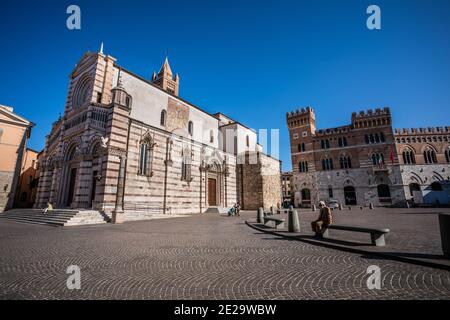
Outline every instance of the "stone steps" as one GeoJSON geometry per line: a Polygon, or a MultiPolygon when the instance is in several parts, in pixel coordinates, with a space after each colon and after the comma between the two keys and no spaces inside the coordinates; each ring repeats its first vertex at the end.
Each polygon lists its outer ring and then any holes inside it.
{"type": "Polygon", "coordinates": [[[227,214],[230,208],[220,207],[210,207],[203,213],[207,213],[222,214],[227,214]]]}
{"type": "Polygon", "coordinates": [[[92,210],[83,210],[79,211],[73,210],[55,210],[51,213],[43,214],[42,210],[26,209],[23,210],[17,209],[0,214],[0,219],[15,221],[23,223],[46,225],[58,227],[59,226],[70,226],[81,225],[100,224],[109,222],[109,217],[100,213],[100,212],[92,210]]]}

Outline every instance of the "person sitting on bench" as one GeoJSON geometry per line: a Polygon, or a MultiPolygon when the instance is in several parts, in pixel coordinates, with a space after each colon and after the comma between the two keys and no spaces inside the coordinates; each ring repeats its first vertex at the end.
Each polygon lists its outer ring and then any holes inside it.
{"type": "Polygon", "coordinates": [[[325,202],[320,200],[319,204],[320,212],[319,216],[317,220],[311,223],[312,231],[316,233],[316,235],[321,235],[327,227],[331,225],[333,221],[332,212],[330,208],[326,206],[325,202]]]}

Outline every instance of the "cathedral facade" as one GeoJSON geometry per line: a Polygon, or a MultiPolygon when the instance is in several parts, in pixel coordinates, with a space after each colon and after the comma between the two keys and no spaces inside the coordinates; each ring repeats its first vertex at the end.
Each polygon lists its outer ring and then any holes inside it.
{"type": "Polygon", "coordinates": [[[389,108],[364,111],[352,113],[350,125],[320,130],[316,129],[315,111],[309,107],[287,113],[286,119],[290,135],[291,156],[293,169],[293,179],[292,184],[295,205],[308,207],[322,200],[327,201],[335,200],[344,205],[354,205],[367,206],[371,203],[376,206],[386,206],[427,205],[450,205],[450,127],[393,130],[391,112],[389,108]]]}
{"type": "Polygon", "coordinates": [[[255,131],[221,113],[211,114],[179,97],[180,76],[172,73],[167,57],[159,72],[147,80],[118,65],[116,59],[108,55],[88,52],[81,59],[71,74],[64,115],[54,123],[51,132],[47,137],[44,154],[40,163],[40,175],[36,207],[43,207],[49,202],[59,208],[93,209],[112,216],[113,221],[120,222],[132,217],[144,219],[154,214],[184,214],[203,213],[213,209],[227,208],[239,202],[244,209],[275,206],[281,202],[280,171],[280,162],[263,153],[255,131]]]}

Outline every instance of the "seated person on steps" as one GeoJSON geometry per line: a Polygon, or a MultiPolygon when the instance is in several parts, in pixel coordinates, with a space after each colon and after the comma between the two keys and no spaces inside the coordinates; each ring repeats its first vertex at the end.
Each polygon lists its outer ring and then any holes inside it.
{"type": "Polygon", "coordinates": [[[41,211],[45,214],[48,213],[52,213],[53,209],[53,207],[51,203],[49,201],[47,204],[47,207],[42,210],[44,211],[41,211]]]}

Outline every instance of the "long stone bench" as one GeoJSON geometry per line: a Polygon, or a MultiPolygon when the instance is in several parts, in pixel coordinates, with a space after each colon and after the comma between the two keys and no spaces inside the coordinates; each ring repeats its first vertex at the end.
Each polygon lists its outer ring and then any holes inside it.
{"type": "Polygon", "coordinates": [[[276,218],[272,217],[264,217],[264,224],[267,226],[271,226],[277,229],[284,228],[285,219],[276,218]]]}
{"type": "Polygon", "coordinates": [[[387,234],[391,231],[388,229],[378,229],[361,227],[341,225],[331,225],[326,228],[321,236],[326,239],[329,238],[329,231],[330,229],[335,230],[348,231],[352,232],[369,233],[371,236],[371,244],[375,246],[385,246],[385,234],[387,234]]]}

